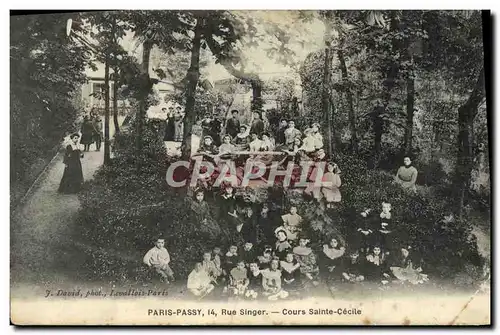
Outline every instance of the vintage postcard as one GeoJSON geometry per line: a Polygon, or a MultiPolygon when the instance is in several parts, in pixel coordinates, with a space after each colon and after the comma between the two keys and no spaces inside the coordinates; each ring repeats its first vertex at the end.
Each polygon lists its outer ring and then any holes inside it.
{"type": "Polygon", "coordinates": [[[26,14],[10,13],[11,265],[11,323],[21,325],[491,325],[490,254],[491,207],[488,79],[492,74],[486,49],[491,31],[489,11],[399,10],[367,10],[255,11],[119,10],[107,11],[26,14]]]}

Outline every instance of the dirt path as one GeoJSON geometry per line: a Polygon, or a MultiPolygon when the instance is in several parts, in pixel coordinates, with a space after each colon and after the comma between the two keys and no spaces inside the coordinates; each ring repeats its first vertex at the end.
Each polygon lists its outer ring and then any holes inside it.
{"type": "MultiPolygon", "coordinates": [[[[57,192],[64,171],[63,154],[59,152],[40,177],[38,182],[28,196],[23,204],[11,214],[10,233],[11,267],[11,287],[14,293],[18,288],[42,288],[48,285],[61,285],[68,282],[74,282],[77,269],[81,267],[85,259],[82,252],[76,247],[72,239],[75,219],[81,206],[77,195],[64,195],[57,192]]],[[[91,151],[85,152],[82,161],[84,180],[91,180],[95,172],[103,163],[103,146],[100,152],[95,152],[95,146],[92,144],[91,151]]],[[[114,128],[111,123],[110,134],[114,134],[114,128]]]]}
{"type": "MultiPolygon", "coordinates": [[[[13,285],[24,283],[37,283],[41,284],[50,282],[55,283],[65,280],[66,275],[71,274],[72,270],[79,265],[79,256],[72,253],[72,241],[68,238],[71,234],[75,217],[79,210],[80,204],[77,195],[61,195],[57,191],[64,169],[62,161],[63,155],[59,154],[54,161],[52,166],[47,170],[43,179],[37,188],[18,212],[13,215],[11,222],[11,279],[13,285]]],[[[82,160],[83,172],[85,181],[91,179],[94,173],[103,162],[103,151],[99,152],[86,152],[82,160]]]]}

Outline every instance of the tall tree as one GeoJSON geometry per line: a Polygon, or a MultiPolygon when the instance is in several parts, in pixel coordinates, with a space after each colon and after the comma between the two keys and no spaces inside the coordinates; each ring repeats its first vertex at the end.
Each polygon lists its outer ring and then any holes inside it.
{"type": "MultiPolygon", "coordinates": [[[[199,67],[201,42],[205,21],[205,17],[202,15],[195,16],[196,22],[194,30],[194,36],[192,40],[191,53],[191,60],[187,75],[186,98],[184,128],[185,140],[188,138],[187,136],[190,132],[196,120],[196,116],[194,107],[195,101],[196,87],[197,87],[200,75],[200,71],[199,67]]],[[[188,143],[184,143],[184,147],[187,149],[188,143]]]]}
{"type": "Polygon", "coordinates": [[[110,59],[109,61],[110,56],[106,52],[105,59],[105,65],[104,84],[105,88],[104,89],[105,111],[104,126],[104,164],[107,165],[110,163],[110,131],[109,127],[110,117],[110,87],[109,89],[110,83],[109,81],[110,77],[109,73],[110,65],[110,59]]]}
{"type": "Polygon", "coordinates": [[[482,15],[479,11],[435,11],[426,13],[424,24],[429,35],[428,41],[424,48],[425,54],[429,61],[428,68],[439,70],[459,95],[464,97],[463,102],[459,108],[456,116],[458,124],[456,168],[456,181],[460,188],[460,195],[457,205],[457,211],[462,214],[464,205],[468,203],[468,191],[470,182],[473,158],[474,138],[474,122],[480,105],[485,101],[485,76],[483,46],[482,15]]]}
{"type": "Polygon", "coordinates": [[[141,74],[139,80],[141,88],[139,99],[139,108],[136,114],[136,126],[137,128],[136,147],[139,153],[142,147],[142,132],[148,106],[148,97],[152,91],[153,83],[149,74],[151,50],[155,45],[168,53],[174,53],[176,49],[184,49],[186,43],[189,38],[189,33],[191,26],[189,18],[192,15],[188,12],[174,11],[165,11],[155,10],[151,11],[140,10],[126,12],[126,20],[130,23],[130,28],[142,44],[143,49],[142,56],[141,74]]]}
{"type": "Polygon", "coordinates": [[[356,121],[356,116],[354,108],[354,104],[353,93],[349,83],[349,76],[345,58],[344,54],[345,40],[345,36],[340,36],[340,43],[337,52],[337,56],[339,61],[339,65],[341,70],[343,86],[343,90],[345,93],[347,98],[348,106],[349,125],[351,134],[351,146],[354,153],[357,154],[358,152],[358,143],[356,121]]]}

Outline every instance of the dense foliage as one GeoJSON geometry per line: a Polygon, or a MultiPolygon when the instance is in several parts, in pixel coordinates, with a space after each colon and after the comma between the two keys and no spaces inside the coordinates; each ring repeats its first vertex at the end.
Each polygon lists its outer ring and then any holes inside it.
{"type": "Polygon", "coordinates": [[[59,148],[62,139],[69,133],[77,130],[73,123],[82,107],[79,91],[81,85],[86,79],[83,68],[88,64],[91,55],[88,50],[71,42],[66,36],[66,22],[70,14],[50,14],[52,15],[26,16],[11,16],[10,37],[10,60],[11,148],[11,169],[12,201],[17,200],[18,192],[31,183],[36,176],[59,148]]]}

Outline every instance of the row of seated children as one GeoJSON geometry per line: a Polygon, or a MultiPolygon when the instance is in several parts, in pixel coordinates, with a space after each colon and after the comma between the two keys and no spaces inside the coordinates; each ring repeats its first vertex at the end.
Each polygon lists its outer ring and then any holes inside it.
{"type": "Polygon", "coordinates": [[[401,253],[397,259],[391,262],[379,246],[374,246],[366,256],[360,256],[359,250],[354,250],[347,256],[344,247],[340,247],[337,240],[333,237],[328,244],[323,245],[321,256],[318,260],[313,252],[305,246],[308,242],[302,238],[300,245],[289,252],[282,259],[269,247],[265,248],[262,255],[251,257],[253,247],[248,243],[239,254],[236,246],[231,246],[225,256],[220,256],[220,248],[215,248],[213,252],[205,252],[202,263],[198,263],[188,279],[188,288],[195,296],[203,296],[214,290],[215,286],[221,286],[230,296],[250,299],[265,298],[271,300],[284,299],[290,296],[296,296],[305,290],[307,283],[311,283],[315,286],[319,285],[320,274],[331,289],[335,289],[340,282],[357,283],[367,280],[384,284],[391,282],[408,282],[414,284],[422,283],[428,280],[427,275],[422,274],[422,270],[410,255],[410,247],[401,247],[401,253]],[[200,286],[200,281],[193,278],[199,277],[201,271],[205,281],[200,286]]]}

